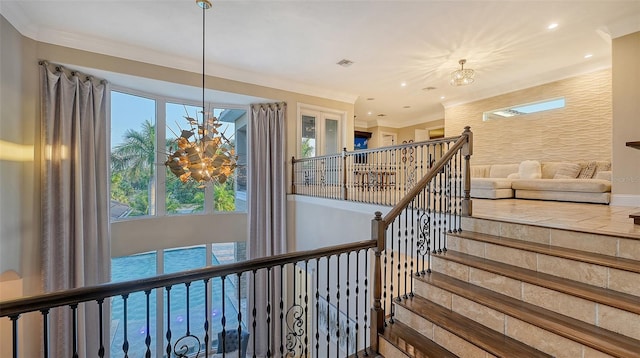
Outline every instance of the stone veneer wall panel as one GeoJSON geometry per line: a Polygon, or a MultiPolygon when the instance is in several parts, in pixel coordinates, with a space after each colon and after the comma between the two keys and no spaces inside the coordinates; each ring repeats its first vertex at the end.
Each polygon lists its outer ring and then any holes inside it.
{"type": "Polygon", "coordinates": [[[528,159],[544,161],[564,161],[611,160],[612,116],[612,96],[611,69],[606,69],[465,104],[445,109],[445,130],[446,136],[458,135],[467,124],[474,133],[474,145],[473,164],[516,163],[528,159]],[[483,121],[483,112],[515,105],[565,96],[566,103],[565,108],[505,119],[483,121]]]}

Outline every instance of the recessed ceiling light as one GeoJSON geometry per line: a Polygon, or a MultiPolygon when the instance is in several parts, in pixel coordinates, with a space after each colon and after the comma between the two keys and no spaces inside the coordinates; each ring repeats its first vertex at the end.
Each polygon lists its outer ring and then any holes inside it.
{"type": "Polygon", "coordinates": [[[440,99],[445,99],[445,96],[441,96],[440,99]]]}
{"type": "Polygon", "coordinates": [[[407,83],[406,85],[406,82],[402,82],[400,85],[402,86],[400,87],[406,87],[407,83]]]}
{"type": "Polygon", "coordinates": [[[556,23],[552,23],[548,25],[547,28],[548,30],[552,30],[558,27],[558,24],[556,23]]]}
{"type": "Polygon", "coordinates": [[[593,55],[589,53],[590,54],[585,54],[584,57],[586,59],[591,58],[593,55]]]}
{"type": "Polygon", "coordinates": [[[366,114],[370,116],[372,115],[372,112],[370,111],[366,114]]]}
{"type": "Polygon", "coordinates": [[[346,59],[342,59],[341,61],[337,62],[337,64],[343,67],[347,67],[351,66],[354,62],[350,60],[346,59]]]}

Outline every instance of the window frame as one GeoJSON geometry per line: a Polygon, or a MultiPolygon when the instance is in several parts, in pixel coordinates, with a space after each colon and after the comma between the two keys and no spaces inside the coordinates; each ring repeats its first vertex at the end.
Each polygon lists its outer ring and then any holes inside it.
{"type": "Polygon", "coordinates": [[[346,137],[346,111],[340,111],[333,109],[299,103],[297,108],[296,133],[296,158],[302,158],[302,116],[309,116],[314,117],[316,122],[315,125],[315,156],[319,156],[326,155],[325,150],[325,124],[327,119],[337,120],[338,124],[338,147],[335,152],[339,154],[347,142],[346,137]]]}
{"type": "MultiPolygon", "coordinates": [[[[155,214],[151,214],[132,217],[127,217],[115,219],[110,221],[111,223],[115,222],[167,216],[223,214],[228,212],[214,211],[214,190],[212,185],[206,185],[205,190],[205,201],[203,211],[195,213],[172,214],[168,214],[166,208],[166,170],[163,170],[165,158],[162,157],[162,152],[159,148],[166,148],[166,137],[167,129],[166,106],[169,103],[198,107],[202,107],[202,101],[155,94],[149,92],[138,90],[116,85],[112,85],[110,91],[141,97],[155,101],[155,129],[156,141],[155,146],[156,150],[155,155],[156,170],[154,170],[155,182],[155,214]]],[[[240,105],[205,101],[205,108],[222,109],[237,109],[244,110],[247,116],[246,127],[247,136],[251,132],[249,116],[250,116],[250,105],[240,105]]],[[[247,191],[237,191],[237,179],[234,183],[234,191],[237,200],[237,193],[242,193],[238,196],[248,198],[247,191]]],[[[111,116],[109,116],[109,127],[108,131],[109,149],[111,144],[111,116]]],[[[246,156],[247,168],[249,168],[250,159],[246,156]]],[[[109,168],[109,177],[112,171],[109,168]]],[[[234,211],[243,213],[247,211],[234,211]]],[[[108,196],[111,197],[110,191],[108,196]]]]}

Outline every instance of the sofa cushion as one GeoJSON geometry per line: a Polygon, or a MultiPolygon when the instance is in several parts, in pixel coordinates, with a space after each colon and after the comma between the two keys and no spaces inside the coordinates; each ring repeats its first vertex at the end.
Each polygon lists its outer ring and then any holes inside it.
{"type": "Polygon", "coordinates": [[[589,179],[593,177],[595,173],[597,162],[595,161],[591,161],[586,164],[581,171],[578,177],[578,178],[583,179],[589,179]]]}
{"type": "Polygon", "coordinates": [[[611,191],[611,183],[605,180],[591,179],[562,179],[544,180],[546,179],[536,180],[519,179],[512,182],[512,188],[516,190],[545,191],[557,191],[580,192],[589,192],[602,193],[611,191]]]}
{"type": "Polygon", "coordinates": [[[573,179],[577,178],[581,171],[581,167],[579,164],[566,162],[559,166],[553,178],[556,179],[573,179]]]}
{"type": "Polygon", "coordinates": [[[511,189],[512,185],[512,180],[504,178],[471,178],[471,189],[511,189]]]}
{"type": "Polygon", "coordinates": [[[489,165],[472,165],[471,168],[470,174],[471,178],[485,178],[489,177],[489,171],[491,166],[489,165]]]}
{"type": "Polygon", "coordinates": [[[509,174],[516,173],[518,172],[519,164],[495,164],[491,166],[489,173],[489,178],[507,178],[509,174]]]}
{"type": "Polygon", "coordinates": [[[528,160],[520,163],[518,172],[521,179],[541,179],[541,164],[537,161],[528,160]]]}

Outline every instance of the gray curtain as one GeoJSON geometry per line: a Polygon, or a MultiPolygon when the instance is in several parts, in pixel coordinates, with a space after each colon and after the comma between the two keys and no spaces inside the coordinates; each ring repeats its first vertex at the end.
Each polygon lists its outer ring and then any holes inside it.
{"type": "MultiPolygon", "coordinates": [[[[108,171],[108,119],[110,93],[108,83],[42,61],[40,65],[41,92],[42,174],[42,248],[44,291],[50,292],[103,283],[110,280],[110,256],[108,171]]],[[[78,352],[80,357],[97,356],[99,345],[98,306],[94,302],[78,306],[77,329],[79,333],[78,352]]],[[[71,309],[65,307],[50,311],[50,355],[54,357],[69,357],[73,356],[71,309]]],[[[108,308],[105,302],[103,338],[108,349],[110,316],[108,308]]]]}
{"type": "MultiPolygon", "coordinates": [[[[252,106],[250,134],[249,205],[249,230],[248,255],[250,259],[281,254],[287,252],[286,227],[286,169],[285,140],[286,104],[261,104],[252,106]]],[[[271,354],[279,353],[279,346],[280,338],[274,327],[271,327],[271,342],[267,342],[266,302],[271,302],[272,323],[276,320],[277,314],[275,309],[277,292],[280,288],[279,278],[279,270],[274,270],[270,278],[267,278],[267,272],[263,269],[255,275],[256,284],[255,301],[250,293],[250,307],[254,306],[257,310],[258,324],[255,330],[251,334],[249,353],[253,353],[253,336],[255,336],[256,344],[255,354],[260,357],[266,356],[266,348],[271,343],[271,354]],[[268,288],[271,295],[267,296],[268,288]],[[267,287],[268,281],[271,287],[267,287]]]]}

